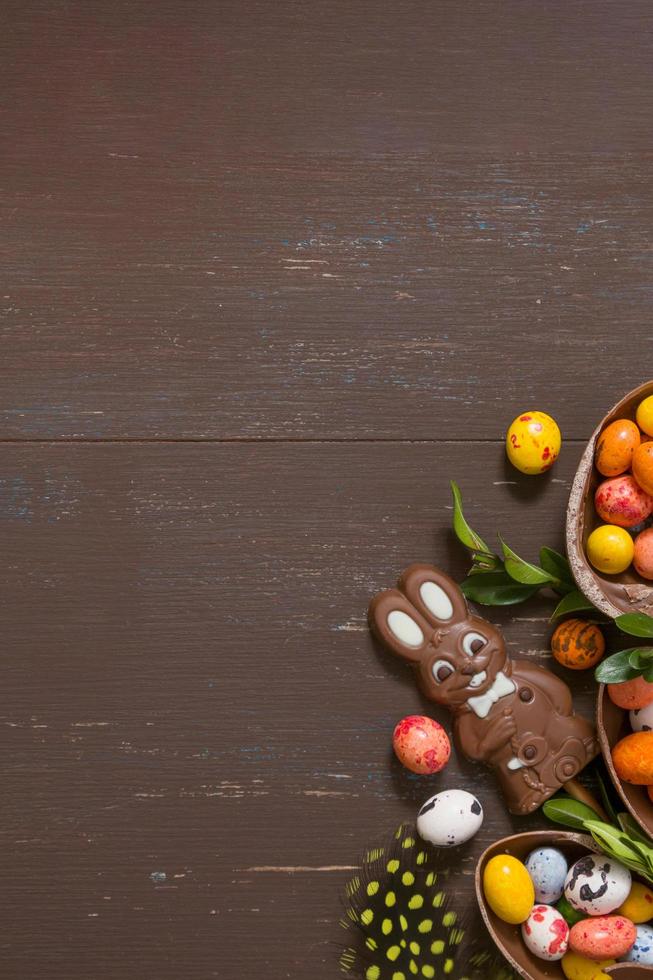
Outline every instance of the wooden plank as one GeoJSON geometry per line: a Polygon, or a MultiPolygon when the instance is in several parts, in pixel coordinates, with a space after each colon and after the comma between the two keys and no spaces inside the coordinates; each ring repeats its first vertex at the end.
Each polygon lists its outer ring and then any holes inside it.
{"type": "MultiPolygon", "coordinates": [[[[405,714],[427,710],[448,726],[448,717],[420,698],[406,669],[374,647],[364,621],[368,598],[414,559],[434,560],[462,576],[466,560],[451,536],[448,479],[456,477],[466,493],[468,516],[489,538],[500,529],[518,551],[534,559],[541,544],[561,546],[564,508],[581,446],[569,447],[548,478],[536,481],[506,472],[501,443],[423,445],[418,443],[217,445],[185,444],[7,445],[0,459],[0,523],[2,530],[3,665],[2,678],[4,884],[2,954],[4,977],[179,978],[232,980],[247,975],[334,977],[337,973],[339,891],[364,847],[388,833],[438,787],[456,785],[475,791],[486,805],[486,823],[476,840],[455,854],[462,870],[455,886],[470,907],[474,861],[485,844],[507,832],[542,825],[542,818],[509,819],[485,770],[454,757],[445,773],[429,779],[412,778],[393,760],[389,743],[393,725],[405,714]]],[[[491,610],[491,620],[505,625],[509,651],[547,664],[550,603],[542,599],[510,611],[491,610]]],[[[590,676],[570,677],[580,707],[591,713],[595,688],[590,676]]]]}
{"type": "Polygon", "coordinates": [[[526,407],[556,408],[567,437],[584,438],[596,414],[587,387],[598,384],[608,405],[643,378],[634,351],[650,340],[651,286],[652,158],[648,139],[652,61],[648,3],[509,2],[365,4],[336,0],[323,9],[297,1],[119,3],[35,3],[8,5],[8,27],[0,40],[6,104],[0,202],[5,221],[0,436],[13,439],[120,438],[494,438],[512,415],[526,407]]]}

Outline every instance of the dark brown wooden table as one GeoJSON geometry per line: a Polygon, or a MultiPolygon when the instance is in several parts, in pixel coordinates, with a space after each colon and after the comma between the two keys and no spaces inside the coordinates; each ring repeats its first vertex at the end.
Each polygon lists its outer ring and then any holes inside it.
{"type": "MultiPolygon", "coordinates": [[[[341,887],[366,844],[383,837],[439,787],[457,785],[481,796],[488,816],[479,838],[459,853],[458,891],[471,902],[473,866],[482,846],[511,829],[544,825],[543,819],[509,820],[488,774],[458,758],[432,780],[410,779],[391,757],[390,734],[400,716],[426,708],[404,667],[374,649],[364,620],[368,598],[413,559],[431,560],[462,576],[466,560],[450,535],[449,479],[461,482],[472,521],[488,536],[501,529],[516,549],[534,559],[541,544],[561,547],[566,496],[584,441],[605,409],[653,369],[652,14],[648,0],[470,0],[311,3],[288,0],[5,0],[0,45],[3,102],[0,201],[3,222],[0,499],[3,777],[0,967],[4,980],[204,980],[336,978],[341,887]],[[522,479],[503,462],[502,435],[516,412],[535,406],[557,416],[566,441],[549,479],[522,479]]],[[[491,617],[505,626],[510,650],[547,664],[550,603],[543,599],[491,617]]],[[[573,681],[579,707],[592,711],[594,682],[584,675],[573,681]]]]}

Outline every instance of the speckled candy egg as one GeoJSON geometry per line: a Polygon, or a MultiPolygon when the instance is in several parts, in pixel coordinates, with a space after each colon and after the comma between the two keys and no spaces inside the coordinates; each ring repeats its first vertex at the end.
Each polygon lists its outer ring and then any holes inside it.
{"type": "Polygon", "coordinates": [[[525,866],[534,885],[536,902],[549,905],[558,901],[562,895],[568,870],[568,862],[560,850],[552,847],[542,847],[531,852],[526,859],[525,866]]]}
{"type": "MultiPolygon", "coordinates": [[[[626,867],[614,859],[601,854],[587,854],[574,863],[567,874],[564,891],[567,900],[571,906],[591,916],[605,916],[616,909],[626,900],[631,888],[631,873],[626,867]]],[[[605,956],[617,955],[605,952],[605,956]]]]}
{"type": "Polygon", "coordinates": [[[636,449],[633,455],[632,466],[632,473],[636,481],[645,492],[653,495],[653,442],[647,441],[639,445],[636,449]]]}
{"type": "Polygon", "coordinates": [[[483,874],[483,889],[486,900],[491,909],[501,920],[514,925],[520,924],[528,918],[535,901],[534,887],[530,877],[523,863],[511,855],[496,855],[487,862],[483,874]]]}
{"type": "Polygon", "coordinates": [[[644,677],[640,676],[631,680],[607,685],[608,695],[613,703],[626,710],[642,708],[653,702],[653,683],[646,681],[644,677]]]}
{"type": "Polygon", "coordinates": [[[550,961],[560,960],[568,950],[569,927],[560,913],[550,905],[544,904],[536,904],[521,928],[523,941],[530,952],[539,958],[550,961]]]}
{"type": "Polygon", "coordinates": [[[640,433],[636,424],[629,419],[618,419],[606,427],[598,438],[595,454],[595,463],[598,470],[603,476],[614,477],[626,472],[630,468],[634,451],[640,443],[640,433]]]}
{"type": "Polygon", "coordinates": [[[611,958],[598,961],[589,959],[581,955],[570,950],[563,958],[561,962],[562,969],[567,980],[610,980],[609,975],[604,972],[604,968],[613,965],[616,961],[611,958]]]}
{"type": "Polygon", "coordinates": [[[393,747],[398,758],[405,767],[418,774],[432,774],[441,771],[449,760],[451,749],[449,738],[441,725],[430,717],[414,715],[403,718],[395,728],[393,736],[393,747]]]}
{"type": "Polygon", "coordinates": [[[653,928],[647,925],[638,925],[636,929],[636,936],[634,944],[628,952],[623,956],[623,960],[627,962],[635,962],[646,966],[653,965],[653,928]]]}
{"type": "Polygon", "coordinates": [[[594,500],[597,513],[602,520],[609,524],[625,528],[632,528],[644,522],[650,515],[653,510],[653,499],[640,487],[632,476],[625,475],[603,481],[596,489],[594,500]]]}
{"type": "Polygon", "coordinates": [[[648,528],[639,533],[635,539],[634,548],[633,564],[639,575],[648,580],[653,580],[653,528],[648,528]]]}
{"type": "Polygon", "coordinates": [[[632,709],[629,714],[630,724],[633,732],[646,731],[653,731],[653,702],[640,709],[632,709]]]}
{"type": "Polygon", "coordinates": [[[619,778],[631,784],[647,786],[653,784],[653,732],[641,731],[629,735],[620,740],[612,750],[612,762],[619,778]]]}
{"type": "Polygon", "coordinates": [[[558,425],[552,417],[540,411],[528,411],[518,416],[509,427],[506,439],[506,449],[509,460],[520,472],[530,475],[543,473],[551,467],[559,455],[561,444],[561,435],[558,425]]]}
{"type": "Polygon", "coordinates": [[[416,824],[418,833],[422,838],[439,847],[449,847],[461,844],[472,838],[479,830],[483,822],[483,810],[477,798],[466,791],[455,789],[441,792],[433,796],[423,805],[418,814],[416,824]]]}
{"type": "Polygon", "coordinates": [[[645,885],[639,882],[633,882],[629,896],[623,904],[617,909],[617,913],[624,916],[629,919],[637,925],[648,922],[653,916],[653,891],[645,885]]]}
{"type": "Polygon", "coordinates": [[[636,927],[631,921],[622,916],[614,915],[585,919],[572,927],[569,934],[569,945],[572,950],[590,959],[599,960],[607,958],[618,958],[623,956],[631,949],[636,938],[636,927]]]}

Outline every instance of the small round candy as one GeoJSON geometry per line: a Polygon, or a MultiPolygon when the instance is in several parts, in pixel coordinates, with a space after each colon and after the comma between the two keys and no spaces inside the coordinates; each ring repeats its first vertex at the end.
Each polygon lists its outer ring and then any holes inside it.
{"type": "Polygon", "coordinates": [[[645,885],[639,882],[633,882],[629,896],[623,904],[618,908],[617,913],[624,916],[629,919],[637,925],[648,922],[653,916],[653,891],[645,885]]]}
{"type": "Polygon", "coordinates": [[[555,906],[570,927],[571,926],[587,917],[586,914],[573,908],[563,895],[556,904],[555,906]]]}
{"type": "Polygon", "coordinates": [[[608,574],[617,574],[625,570],[632,562],[634,551],[634,545],[631,537],[625,529],[612,525],[602,525],[594,530],[590,535],[587,541],[587,556],[592,565],[599,571],[608,574]]]}
{"type": "Polygon", "coordinates": [[[449,847],[461,844],[472,838],[479,830],[483,822],[483,810],[477,798],[466,791],[455,789],[441,792],[431,797],[421,808],[418,814],[416,823],[418,835],[438,847],[449,847]]]}
{"type": "Polygon", "coordinates": [[[553,847],[541,847],[532,851],[526,859],[525,866],[533,882],[536,902],[547,905],[557,902],[563,894],[565,881],[568,869],[568,863],[561,851],[553,847]]]}
{"type": "Polygon", "coordinates": [[[638,406],[636,413],[636,418],[638,426],[648,435],[653,436],[653,396],[647,396],[638,406]]]}
{"type": "Polygon", "coordinates": [[[653,928],[647,925],[638,925],[636,929],[636,936],[634,944],[628,952],[621,958],[626,962],[635,962],[645,966],[653,965],[653,928]]]}
{"type": "Polygon", "coordinates": [[[591,959],[617,958],[623,956],[630,950],[636,938],[636,927],[631,921],[622,916],[612,915],[585,919],[571,927],[569,935],[569,945],[572,950],[591,959]]]}
{"type": "Polygon", "coordinates": [[[562,959],[568,949],[569,927],[560,913],[550,905],[544,904],[536,904],[531,911],[527,919],[521,926],[522,938],[528,950],[537,957],[548,961],[556,961],[562,959]]]}
{"type": "Polygon", "coordinates": [[[647,681],[640,675],[632,680],[607,685],[608,694],[611,701],[616,705],[626,710],[641,709],[653,702],[653,684],[647,681]]]}
{"type": "Polygon", "coordinates": [[[612,750],[612,761],[616,772],[620,779],[631,784],[647,786],[653,784],[653,732],[646,732],[642,731],[628,735],[619,741],[612,750]]]}
{"type": "Polygon", "coordinates": [[[633,563],[635,568],[639,575],[648,580],[653,580],[653,528],[648,528],[637,535],[634,544],[634,552],[633,563]]]}
{"type": "Polygon", "coordinates": [[[524,864],[510,855],[502,854],[495,856],[488,861],[483,872],[483,887],[485,898],[493,912],[503,921],[515,925],[520,924],[527,919],[535,901],[534,886],[524,864]]]}
{"type": "Polygon", "coordinates": [[[600,518],[607,523],[624,528],[632,528],[643,523],[650,515],[653,510],[653,498],[643,491],[632,476],[624,475],[603,481],[597,488],[594,499],[597,512],[600,518]]]}
{"type": "Polygon", "coordinates": [[[614,965],[616,961],[611,958],[596,961],[580,955],[570,950],[563,958],[561,962],[562,969],[567,980],[610,980],[609,975],[605,973],[603,968],[614,965]]]}
{"type": "Polygon", "coordinates": [[[508,430],[506,440],[506,451],[510,461],[522,474],[533,475],[543,473],[551,467],[559,455],[561,444],[561,435],[558,425],[552,417],[540,411],[528,411],[515,418],[508,430]]]}
{"type": "Polygon", "coordinates": [[[393,740],[394,751],[402,764],[411,771],[420,774],[430,774],[437,773],[445,767],[449,759],[451,751],[450,741],[443,727],[436,721],[426,716],[410,715],[401,720],[394,729],[393,740]]]}
{"type": "Polygon", "coordinates": [[[629,717],[631,727],[634,732],[645,731],[653,731],[653,703],[650,703],[643,708],[630,710],[629,717]]]}
{"type": "Polygon", "coordinates": [[[602,633],[598,626],[582,619],[569,619],[560,624],[553,633],[551,640],[552,653],[557,662],[566,667],[573,670],[584,670],[595,666],[601,659],[605,651],[605,641],[602,633]]]}
{"type": "Polygon", "coordinates": [[[619,419],[607,426],[600,435],[598,439],[595,454],[595,463],[598,470],[603,476],[614,477],[626,472],[631,467],[633,454],[641,440],[640,433],[635,423],[627,419],[619,419]]]}
{"type": "Polygon", "coordinates": [[[645,492],[649,494],[653,494],[653,442],[647,441],[640,444],[634,452],[632,462],[632,473],[636,481],[645,492]]]}
{"type": "MultiPolygon", "coordinates": [[[[624,902],[630,892],[631,884],[631,875],[629,870],[615,859],[602,854],[587,854],[576,861],[569,870],[565,884],[565,898],[576,909],[585,913],[589,916],[604,916],[614,911],[624,902]]],[[[607,952],[606,956],[617,955],[607,952]]],[[[584,953],[582,949],[575,950],[584,953]]]]}

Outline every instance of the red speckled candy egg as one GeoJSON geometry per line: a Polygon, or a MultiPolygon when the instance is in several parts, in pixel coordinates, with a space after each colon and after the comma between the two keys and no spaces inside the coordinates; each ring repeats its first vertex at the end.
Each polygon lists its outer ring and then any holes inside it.
{"type": "Polygon", "coordinates": [[[568,947],[569,926],[558,910],[549,905],[541,904],[534,906],[527,920],[522,925],[522,937],[527,948],[536,956],[544,960],[553,961],[561,959],[567,951],[568,947]]]}
{"type": "Polygon", "coordinates": [[[615,958],[625,955],[633,945],[637,936],[636,926],[631,921],[623,916],[603,916],[585,919],[572,927],[569,934],[569,946],[573,951],[590,959],[595,960],[610,958],[615,958]]]}
{"type": "Polygon", "coordinates": [[[632,476],[626,475],[603,481],[598,487],[595,494],[595,504],[597,512],[602,520],[609,524],[625,528],[632,528],[644,522],[650,515],[653,510],[653,498],[643,491],[632,476]]]}
{"type": "Polygon", "coordinates": [[[649,528],[641,532],[635,539],[633,563],[638,574],[648,580],[653,580],[653,528],[649,528]]]}
{"type": "Polygon", "coordinates": [[[619,683],[608,684],[607,688],[610,699],[614,704],[626,710],[642,709],[653,702],[653,683],[646,681],[644,677],[640,676],[633,679],[619,683]]]}
{"type": "Polygon", "coordinates": [[[443,727],[434,720],[426,716],[412,715],[402,719],[395,728],[393,736],[393,748],[400,762],[411,771],[420,774],[430,774],[437,773],[445,767],[449,759],[451,751],[450,741],[443,727]]]}

